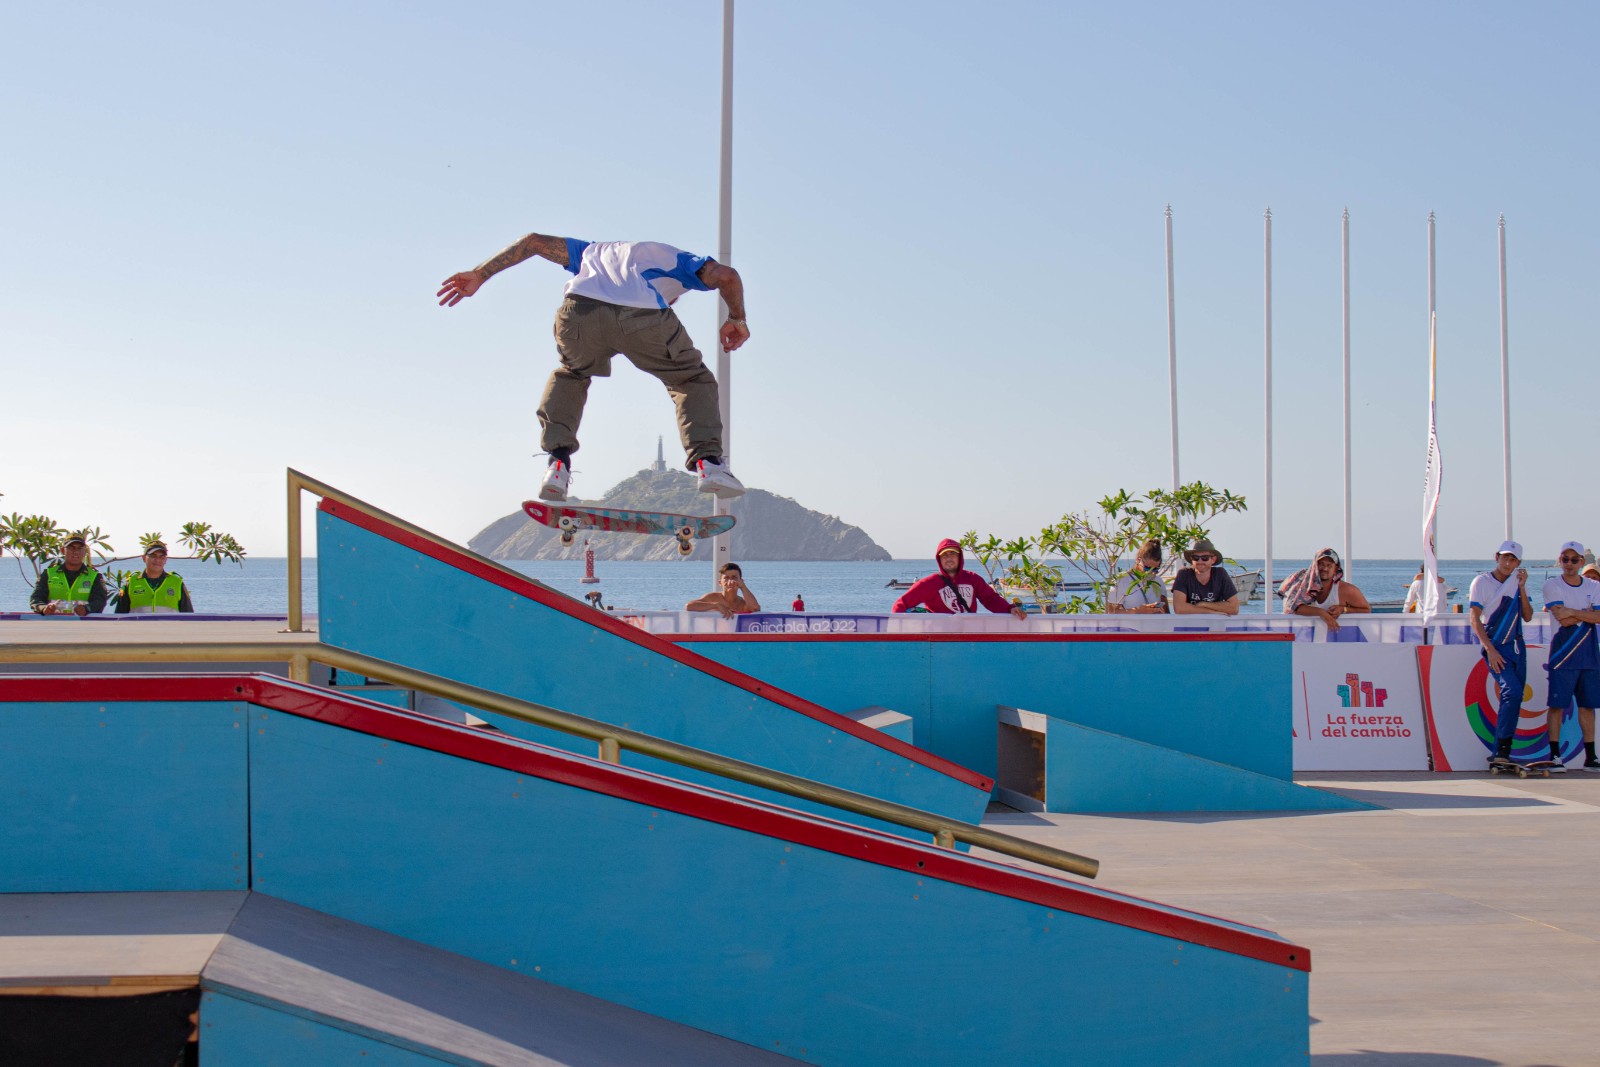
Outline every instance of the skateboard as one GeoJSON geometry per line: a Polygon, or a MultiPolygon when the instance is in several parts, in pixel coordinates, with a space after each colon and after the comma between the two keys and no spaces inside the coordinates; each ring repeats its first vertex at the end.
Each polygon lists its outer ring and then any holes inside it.
{"type": "Polygon", "coordinates": [[[1550,777],[1551,768],[1560,765],[1557,761],[1543,760],[1522,764],[1506,759],[1493,759],[1490,763],[1491,774],[1497,775],[1515,773],[1519,778],[1540,777],[1550,777]]]}
{"type": "Polygon", "coordinates": [[[572,545],[579,530],[592,530],[650,535],[671,535],[677,539],[679,553],[686,556],[694,550],[693,540],[713,537],[728,532],[735,524],[735,517],[730,515],[698,516],[669,513],[566,505],[531,500],[523,502],[523,510],[532,520],[559,532],[563,545],[572,545]]]}

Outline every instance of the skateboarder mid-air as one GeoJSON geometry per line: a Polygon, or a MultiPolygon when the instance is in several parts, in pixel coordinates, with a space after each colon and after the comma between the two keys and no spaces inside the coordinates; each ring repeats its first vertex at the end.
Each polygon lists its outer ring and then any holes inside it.
{"type": "Polygon", "coordinates": [[[725,351],[734,352],[748,339],[741,277],[732,267],[657,242],[594,242],[530,233],[477,267],[448,277],[438,292],[441,306],[452,307],[473,294],[494,274],[537,255],[571,271],[555,321],[555,335],[560,364],[546,384],[537,413],[542,428],[541,446],[550,459],[538,496],[549,501],[565,501],[570,481],[570,457],[579,447],[577,433],[591,377],[609,377],[612,357],[619,354],[664,383],[674,402],[688,469],[697,475],[700,491],[724,497],[739,496],[745,489],[724,462],[717,382],[670,306],[687,290],[719,291],[730,314],[720,327],[719,340],[725,351]]]}

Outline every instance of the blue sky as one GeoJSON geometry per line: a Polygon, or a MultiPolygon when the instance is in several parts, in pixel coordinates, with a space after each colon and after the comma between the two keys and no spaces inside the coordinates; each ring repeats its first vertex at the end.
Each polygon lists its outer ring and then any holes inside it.
{"type": "MultiPolygon", "coordinates": [[[[1515,531],[1538,559],[1569,537],[1600,539],[1586,456],[1595,250],[1594,9],[1578,4],[1354,4],[1312,11],[1273,6],[745,2],[737,8],[733,262],[746,277],[752,340],[733,359],[731,456],[742,480],[860,525],[897,556],[925,556],[938,539],[970,528],[1016,536],[1118,489],[1165,485],[1169,476],[1163,208],[1175,213],[1181,472],[1247,496],[1252,511],[1215,527],[1225,553],[1252,557],[1264,545],[1262,211],[1274,212],[1275,554],[1293,558],[1342,541],[1339,213],[1351,211],[1356,558],[1417,555],[1426,411],[1426,222],[1437,212],[1443,556],[1488,555],[1502,534],[1496,217],[1508,220],[1515,531]]],[[[101,524],[120,545],[198,517],[234,532],[259,556],[283,551],[283,468],[293,466],[459,541],[530,496],[541,469],[533,409],[554,359],[549,326],[566,275],[542,261],[519,265],[455,310],[435,306],[437,282],[532,231],[594,239],[650,239],[715,252],[721,4],[334,3],[262,5],[59,3],[16,10],[1,48],[0,319],[10,431],[0,457],[0,508],[101,524]]],[[[652,460],[658,434],[678,462],[671,406],[658,383],[622,363],[590,392],[573,492],[595,495],[652,460]]],[[[691,293],[678,310],[710,358],[716,303],[691,293]]]]}

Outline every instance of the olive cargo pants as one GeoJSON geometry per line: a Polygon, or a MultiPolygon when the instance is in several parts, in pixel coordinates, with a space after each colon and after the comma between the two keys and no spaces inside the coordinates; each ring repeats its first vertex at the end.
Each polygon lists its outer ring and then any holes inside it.
{"type": "Polygon", "coordinates": [[[698,459],[722,457],[722,428],[717,381],[672,310],[625,307],[577,296],[568,296],[557,311],[554,330],[560,365],[549,377],[537,413],[541,427],[541,446],[547,453],[557,449],[578,450],[578,431],[591,377],[609,377],[612,357],[619,354],[664,384],[675,405],[680,438],[692,470],[698,459]]]}

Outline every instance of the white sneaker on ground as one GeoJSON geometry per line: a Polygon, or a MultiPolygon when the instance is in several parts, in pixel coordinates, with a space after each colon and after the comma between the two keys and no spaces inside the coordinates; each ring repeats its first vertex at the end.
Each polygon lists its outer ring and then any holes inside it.
{"type": "Polygon", "coordinates": [[[698,488],[700,492],[716,494],[719,498],[728,499],[742,495],[745,491],[745,487],[729,470],[726,464],[702,460],[697,462],[698,478],[698,488]]]}
{"type": "Polygon", "coordinates": [[[567,462],[557,460],[548,466],[538,493],[540,499],[555,502],[566,501],[570,479],[570,468],[567,462]]]}

